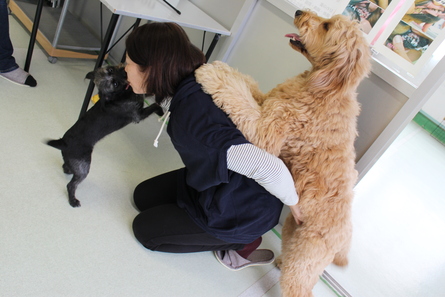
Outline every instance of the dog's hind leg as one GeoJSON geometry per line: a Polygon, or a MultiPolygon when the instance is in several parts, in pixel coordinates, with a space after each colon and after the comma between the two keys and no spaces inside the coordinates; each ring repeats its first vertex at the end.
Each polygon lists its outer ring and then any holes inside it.
{"type": "Polygon", "coordinates": [[[73,176],[71,180],[67,185],[68,194],[69,202],[72,207],[80,207],[80,201],[75,197],[75,193],[78,185],[85,179],[89,172],[91,160],[91,156],[88,160],[78,160],[80,159],[74,160],[75,159],[70,160],[70,167],[72,170],[73,176]]]}
{"type": "Polygon", "coordinates": [[[326,245],[321,235],[310,227],[305,225],[297,226],[293,217],[289,214],[284,224],[282,234],[282,251],[281,260],[282,262],[280,266],[281,272],[280,284],[282,291],[284,297],[313,297],[312,291],[324,269],[328,264],[332,262],[333,256],[326,247],[326,245]]]}
{"type": "Polygon", "coordinates": [[[69,163],[70,158],[68,154],[64,151],[62,149],[62,155],[64,163],[62,166],[63,172],[66,174],[71,174],[73,173],[70,166],[70,161],[69,163]]]}
{"type": "Polygon", "coordinates": [[[336,253],[334,258],[333,263],[338,266],[344,266],[348,265],[348,256],[349,248],[346,248],[336,253]]]}
{"type": "Polygon", "coordinates": [[[67,174],[72,174],[72,173],[71,169],[67,163],[65,163],[62,165],[63,171],[66,175],[67,174]]]}
{"type": "Polygon", "coordinates": [[[344,266],[348,265],[348,256],[350,248],[352,237],[351,232],[349,232],[349,236],[345,239],[339,251],[335,254],[334,258],[333,263],[338,266],[344,266]]]}

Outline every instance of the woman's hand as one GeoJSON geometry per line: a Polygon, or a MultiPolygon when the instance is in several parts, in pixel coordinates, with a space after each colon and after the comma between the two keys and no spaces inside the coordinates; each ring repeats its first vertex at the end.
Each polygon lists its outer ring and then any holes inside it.
{"type": "Polygon", "coordinates": [[[297,224],[297,225],[301,225],[303,223],[302,218],[302,216],[300,208],[297,203],[296,205],[289,206],[289,207],[294,218],[297,224]]]}

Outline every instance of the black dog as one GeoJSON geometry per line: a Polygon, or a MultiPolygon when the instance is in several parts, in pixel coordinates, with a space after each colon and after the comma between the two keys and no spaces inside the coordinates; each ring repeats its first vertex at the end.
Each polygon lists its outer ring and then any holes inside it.
{"type": "Polygon", "coordinates": [[[120,129],[132,122],[136,123],[146,118],[154,112],[158,114],[162,115],[162,109],[157,103],[144,108],[144,100],[142,96],[134,93],[128,83],[127,79],[127,75],[123,66],[108,66],[96,70],[87,74],[86,78],[93,79],[99,91],[99,96],[100,100],[93,106],[64,134],[63,138],[56,140],[49,140],[46,144],[61,150],[64,162],[63,167],[63,171],[67,174],[74,174],[67,186],[70,206],[79,207],[80,203],[75,196],[75,192],[78,184],[84,180],[89,172],[93,147],[99,140],[115,131],[120,129]]]}

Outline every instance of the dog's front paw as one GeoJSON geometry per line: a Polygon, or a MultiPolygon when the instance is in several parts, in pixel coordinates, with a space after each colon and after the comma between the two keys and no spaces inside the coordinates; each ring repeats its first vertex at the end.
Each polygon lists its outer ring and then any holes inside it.
{"type": "Polygon", "coordinates": [[[196,81],[202,85],[203,91],[212,96],[213,96],[220,92],[226,87],[225,78],[227,71],[225,65],[229,68],[229,66],[221,62],[215,62],[211,64],[205,64],[198,68],[195,72],[196,81]]]}
{"type": "Polygon", "coordinates": [[[69,198],[69,204],[73,207],[79,207],[81,206],[80,201],[75,198],[69,198]]]}
{"type": "Polygon", "coordinates": [[[203,91],[211,95],[213,100],[216,105],[230,115],[238,112],[242,110],[254,107],[257,105],[253,99],[250,87],[251,79],[237,71],[237,70],[222,62],[217,61],[210,64],[206,64],[197,69],[195,72],[197,82],[202,85],[203,91]]]}

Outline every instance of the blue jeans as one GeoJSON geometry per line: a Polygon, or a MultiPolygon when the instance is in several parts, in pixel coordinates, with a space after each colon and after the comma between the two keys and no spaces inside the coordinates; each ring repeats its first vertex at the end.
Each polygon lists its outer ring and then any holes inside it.
{"type": "Polygon", "coordinates": [[[13,47],[10,39],[9,30],[9,26],[8,11],[7,7],[6,0],[0,0],[0,73],[4,73],[12,71],[19,67],[16,62],[14,57],[12,56],[13,52],[13,47]]]}

